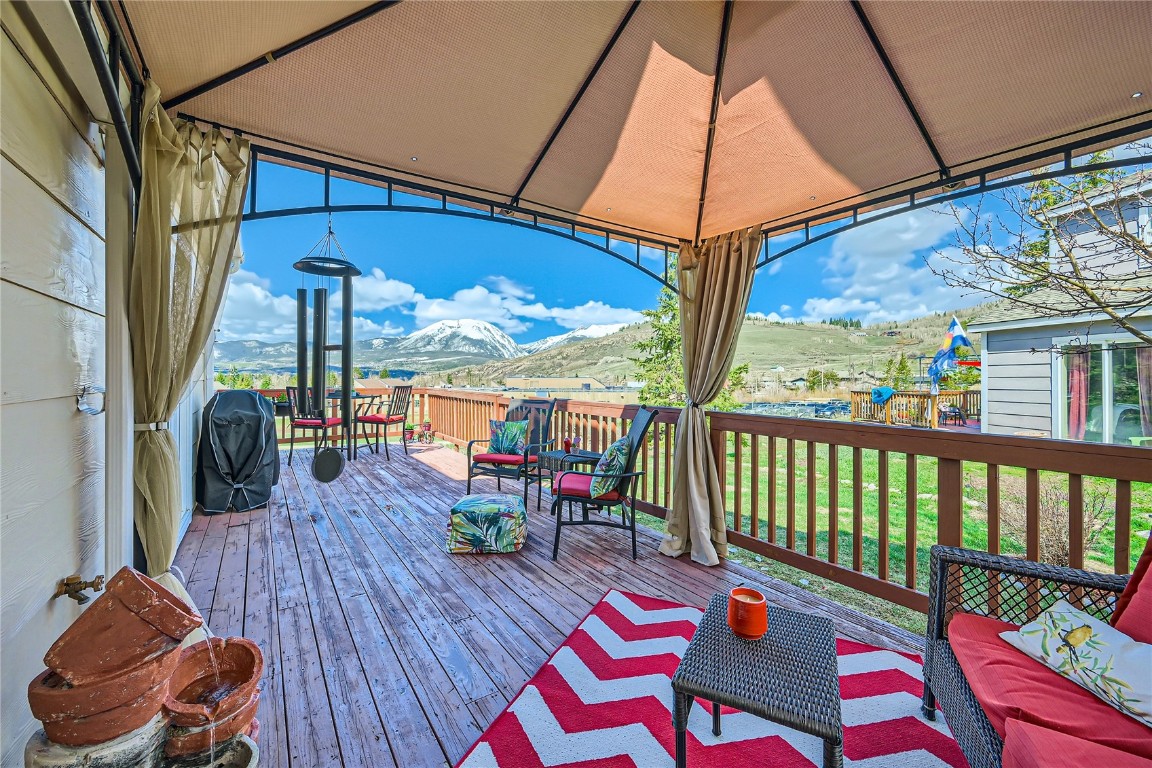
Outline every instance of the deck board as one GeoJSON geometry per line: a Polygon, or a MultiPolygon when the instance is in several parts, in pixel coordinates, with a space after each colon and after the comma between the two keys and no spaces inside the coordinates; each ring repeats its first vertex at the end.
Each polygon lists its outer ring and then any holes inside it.
{"type": "MultiPolygon", "coordinates": [[[[290,768],[314,766],[452,766],[607,590],[617,588],[704,607],[710,595],[746,581],[764,586],[772,601],[785,607],[829,615],[843,636],[901,650],[916,650],[917,637],[727,561],[712,569],[657,554],[658,534],[644,528],[638,532],[639,559],[632,562],[627,532],[594,527],[565,529],[558,561],[551,561],[552,519],[531,500],[528,544],[514,556],[453,556],[443,553],[447,509],[464,493],[465,459],[453,449],[420,446],[406,456],[397,449],[390,462],[364,451],[333,484],[318,484],[308,472],[311,450],[297,451],[267,507],[249,512],[195,517],[176,557],[214,634],[244,634],[259,643],[266,656],[260,710],[262,764],[290,768]]],[[[495,481],[485,478],[474,482],[475,492],[495,491],[495,481]]]]}

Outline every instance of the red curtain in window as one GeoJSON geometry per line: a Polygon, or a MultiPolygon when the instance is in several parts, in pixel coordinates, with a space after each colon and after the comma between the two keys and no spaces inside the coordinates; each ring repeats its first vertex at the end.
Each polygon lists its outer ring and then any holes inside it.
{"type": "Polygon", "coordinates": [[[1136,348],[1137,372],[1137,383],[1138,387],[1142,434],[1147,437],[1152,436],[1152,346],[1142,346],[1136,348]]]}
{"type": "Polygon", "coordinates": [[[1088,386],[1090,359],[1090,352],[1067,353],[1066,359],[1068,378],[1068,438],[1078,440],[1083,440],[1085,432],[1088,398],[1088,386]]]}

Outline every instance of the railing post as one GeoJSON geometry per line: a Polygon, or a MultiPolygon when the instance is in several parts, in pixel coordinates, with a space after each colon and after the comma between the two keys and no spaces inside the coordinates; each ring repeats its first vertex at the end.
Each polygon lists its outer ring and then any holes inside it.
{"type": "Polygon", "coordinates": [[[890,398],[884,403],[885,413],[885,425],[892,425],[892,398],[890,398]]]}
{"type": "Polygon", "coordinates": [[[937,500],[938,512],[937,529],[937,542],[944,545],[958,547],[963,545],[963,475],[961,460],[940,458],[938,462],[937,500]]]}

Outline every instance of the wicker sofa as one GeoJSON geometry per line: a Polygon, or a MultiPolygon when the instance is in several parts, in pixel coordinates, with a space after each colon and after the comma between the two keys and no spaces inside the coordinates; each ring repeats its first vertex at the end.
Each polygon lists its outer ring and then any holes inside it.
{"type": "MultiPolygon", "coordinates": [[[[1114,766],[1152,766],[1152,729],[1119,712],[1064,677],[1018,651],[998,637],[998,632],[1029,621],[1061,597],[1107,622],[1119,605],[1130,606],[1141,582],[1152,592],[1152,577],[1142,579],[1152,558],[1152,545],[1147,546],[1128,588],[1130,577],[1053,566],[983,552],[936,545],[932,548],[929,617],[925,652],[923,714],[934,721],[937,702],[972,768],[1009,768],[1013,766],[1090,764],[1114,766]]],[[[1151,597],[1142,592],[1140,625],[1144,625],[1151,597]]]]}

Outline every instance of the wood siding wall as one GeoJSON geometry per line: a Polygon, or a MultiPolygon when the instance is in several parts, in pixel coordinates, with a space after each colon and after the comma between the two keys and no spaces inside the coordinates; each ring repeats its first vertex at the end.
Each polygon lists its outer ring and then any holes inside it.
{"type": "Polygon", "coordinates": [[[0,491],[3,497],[0,564],[2,594],[0,687],[4,698],[0,725],[1,765],[21,765],[24,742],[38,724],[31,717],[24,694],[27,683],[43,667],[42,658],[48,646],[82,610],[72,599],[51,599],[58,579],[78,572],[86,579],[105,571],[105,417],[81,414],[75,396],[85,386],[105,386],[105,188],[102,140],[66,75],[29,31],[15,5],[4,3],[0,38],[4,108],[0,126],[2,217],[2,247],[0,251],[0,330],[3,350],[0,449],[0,491]]]}
{"type": "MultiPolygon", "coordinates": [[[[1109,323],[1102,322],[1091,325],[1069,324],[984,332],[983,337],[986,353],[984,375],[986,382],[986,399],[983,405],[983,420],[987,432],[995,434],[1010,434],[1020,431],[1043,431],[1054,438],[1053,405],[1053,340],[1077,338],[1090,343],[1093,338],[1124,336],[1124,332],[1109,323]]],[[[1137,320],[1135,324],[1143,330],[1152,330],[1152,318],[1137,320]]]]}

